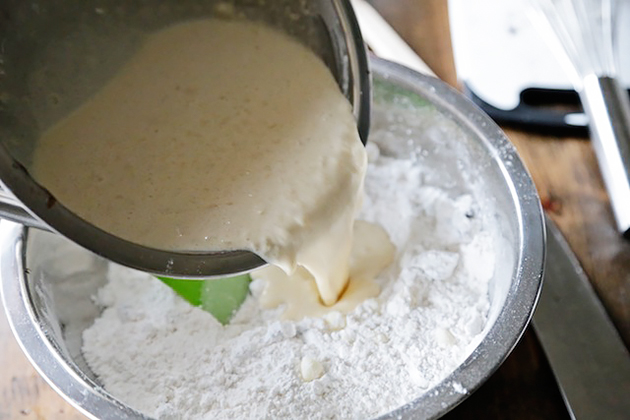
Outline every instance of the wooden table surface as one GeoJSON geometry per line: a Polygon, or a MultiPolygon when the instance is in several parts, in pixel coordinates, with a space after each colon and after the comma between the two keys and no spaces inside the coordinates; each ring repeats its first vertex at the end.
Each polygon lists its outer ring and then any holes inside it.
{"type": "MultiPolygon", "coordinates": [[[[630,347],[630,243],[621,239],[616,232],[608,200],[591,147],[587,139],[546,136],[503,127],[509,138],[516,145],[536,184],[545,208],[567,238],[627,346],[630,347]]],[[[530,327],[518,346],[493,376],[469,398],[444,417],[449,420],[462,419],[570,419],[540,345],[533,331],[530,327]]],[[[31,419],[85,419],[80,413],[62,400],[38,375],[22,354],[10,331],[3,311],[0,311],[0,420],[31,419]]],[[[457,86],[448,31],[446,0],[373,0],[372,3],[436,72],[441,78],[453,86],[457,86]]]]}

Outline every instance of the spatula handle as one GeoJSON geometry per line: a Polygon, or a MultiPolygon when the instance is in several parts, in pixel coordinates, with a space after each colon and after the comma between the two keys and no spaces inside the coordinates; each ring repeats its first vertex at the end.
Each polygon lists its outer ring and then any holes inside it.
{"type": "Polygon", "coordinates": [[[51,231],[50,227],[27,211],[23,205],[2,187],[0,187],[0,218],[8,220],[28,226],[51,231]]]}

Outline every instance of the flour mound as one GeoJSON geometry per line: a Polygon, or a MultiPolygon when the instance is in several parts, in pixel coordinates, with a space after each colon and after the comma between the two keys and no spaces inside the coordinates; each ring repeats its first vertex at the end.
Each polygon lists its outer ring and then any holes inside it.
{"type": "Polygon", "coordinates": [[[491,235],[484,229],[473,196],[466,194],[453,197],[440,188],[422,185],[422,167],[411,160],[384,157],[373,143],[367,151],[371,159],[365,186],[366,196],[360,218],[383,226],[398,249],[395,262],[378,277],[383,290],[377,298],[367,300],[349,314],[332,313],[323,318],[308,318],[297,322],[281,320],[281,309],[261,310],[256,299],[264,285],[254,281],[250,295],[230,324],[224,327],[209,314],[186,303],[161,282],[146,274],[109,264],[108,284],[99,290],[96,301],[105,308],[101,316],[83,335],[83,356],[109,393],[134,408],[158,419],[329,419],[368,418],[383,414],[413,400],[438,383],[464,361],[485,324],[489,307],[488,286],[494,268],[494,245],[491,235]]]}

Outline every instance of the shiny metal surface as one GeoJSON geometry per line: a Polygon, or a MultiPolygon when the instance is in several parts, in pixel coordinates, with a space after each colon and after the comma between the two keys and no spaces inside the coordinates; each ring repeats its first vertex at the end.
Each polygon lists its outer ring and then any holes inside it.
{"type": "MultiPolygon", "coordinates": [[[[491,303],[487,324],[468,358],[443,381],[403,407],[385,415],[380,419],[429,419],[441,416],[462,401],[494,372],[514,347],[529,321],[540,291],[545,251],[544,223],[538,198],[531,180],[512,146],[497,126],[465,98],[438,80],[385,61],[373,59],[375,97],[372,130],[387,130],[393,134],[381,145],[381,152],[397,156],[417,156],[418,164],[427,165],[439,172],[440,176],[432,181],[456,193],[470,190],[485,208],[483,221],[497,241],[497,256],[489,292],[491,303]],[[468,167],[469,177],[462,177],[454,162],[468,167]]],[[[89,298],[104,283],[104,276],[98,273],[105,261],[94,257],[88,268],[69,281],[77,281],[72,300],[87,313],[75,322],[66,318],[71,314],[55,286],[54,261],[45,260],[46,251],[36,237],[46,233],[4,221],[0,225],[0,271],[4,304],[15,335],[27,355],[43,376],[62,395],[92,419],[140,419],[144,417],[115,400],[104,390],[81,356],[80,331],[91,324],[100,311],[89,298]]]]}
{"type": "Polygon", "coordinates": [[[124,265],[149,272],[184,278],[207,278],[248,271],[265,263],[261,258],[248,251],[212,252],[169,252],[138,245],[114,236],[77,217],[29,175],[28,170],[34,145],[41,132],[75,108],[103,85],[132,54],[146,34],[176,22],[218,15],[225,12],[227,3],[232,4],[238,16],[262,21],[294,36],[318,54],[330,68],[341,89],[352,104],[361,137],[365,141],[369,129],[370,83],[366,51],[349,0],[279,0],[267,3],[242,0],[166,1],[156,5],[140,1],[111,0],[107,2],[84,2],[68,0],[53,0],[29,2],[10,0],[0,4],[0,148],[0,184],[18,199],[0,190],[0,217],[37,227],[56,231],[98,254],[124,265]]]}
{"type": "Polygon", "coordinates": [[[630,355],[572,251],[553,222],[547,219],[547,267],[545,271],[543,290],[533,318],[533,324],[560,387],[567,406],[573,419],[627,419],[630,411],[630,355]]]}
{"type": "Polygon", "coordinates": [[[616,0],[600,1],[577,0],[567,2],[543,0],[531,1],[531,16],[540,33],[560,62],[579,95],[582,106],[587,117],[593,146],[609,197],[618,230],[625,237],[630,239],[630,98],[618,79],[623,73],[619,67],[625,52],[618,48],[619,28],[626,23],[621,20],[625,1],[616,0]]]}
{"type": "Polygon", "coordinates": [[[630,102],[627,91],[621,87],[620,83],[616,78],[608,77],[601,77],[593,74],[585,77],[580,92],[581,101],[586,113],[589,117],[589,125],[591,132],[592,143],[609,196],[610,202],[619,232],[630,239],[630,102]]]}

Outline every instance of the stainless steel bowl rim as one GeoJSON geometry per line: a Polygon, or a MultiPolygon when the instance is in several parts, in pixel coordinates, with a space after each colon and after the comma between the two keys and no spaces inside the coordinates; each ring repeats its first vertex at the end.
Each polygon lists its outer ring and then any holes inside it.
{"type": "MultiPolygon", "coordinates": [[[[441,416],[461,402],[483,383],[502,363],[518,342],[530,320],[541,290],[545,256],[545,234],[543,213],[533,182],[515,150],[499,127],[486,115],[460,94],[436,78],[420,74],[399,65],[375,58],[371,62],[373,71],[378,75],[396,83],[429,99],[436,108],[448,111],[455,120],[473,130],[497,152],[496,158],[511,183],[510,187],[518,212],[520,241],[514,276],[505,302],[497,319],[475,350],[460,366],[438,385],[404,406],[382,416],[377,419],[433,419],[441,416]]],[[[0,240],[4,245],[0,258],[1,289],[6,312],[15,336],[31,362],[48,383],[70,403],[91,419],[149,419],[133,410],[120,404],[90,379],[67,364],[52,345],[47,332],[34,314],[25,279],[25,243],[29,229],[17,224],[3,221],[0,225],[0,240]]]]}

